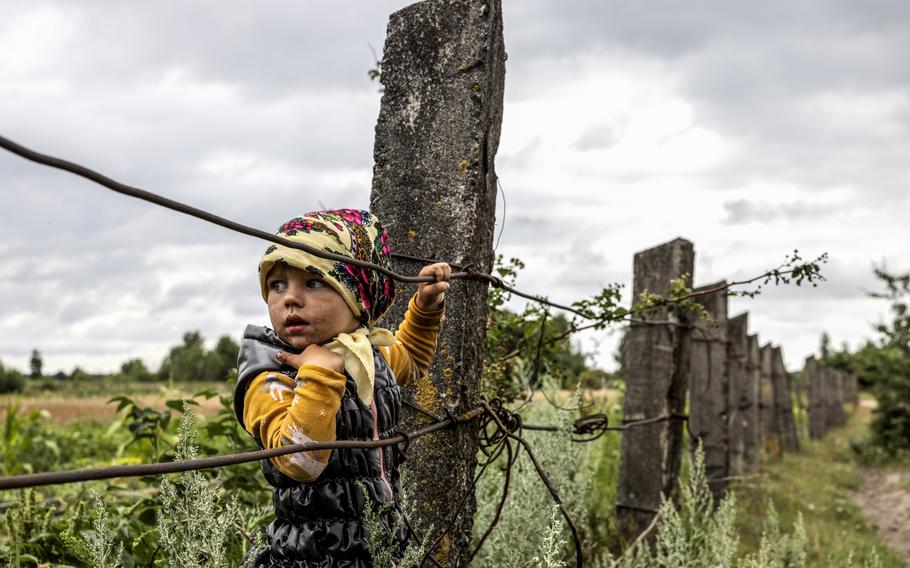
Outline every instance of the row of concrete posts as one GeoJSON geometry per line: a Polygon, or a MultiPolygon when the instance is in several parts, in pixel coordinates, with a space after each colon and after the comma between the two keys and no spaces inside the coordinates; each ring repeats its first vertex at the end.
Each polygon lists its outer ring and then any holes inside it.
{"type": "MultiPolygon", "coordinates": [[[[810,357],[798,383],[786,371],[781,347],[768,342],[762,345],[757,334],[750,333],[748,312],[728,318],[728,284],[722,281],[694,289],[693,299],[703,308],[702,318],[692,311],[670,306],[635,315],[630,324],[625,349],[626,389],[623,420],[627,424],[659,417],[663,420],[628,428],[622,435],[620,471],[616,496],[617,525],[628,543],[650,527],[660,505],[661,496],[675,493],[686,429],[690,447],[703,446],[706,477],[717,501],[724,495],[731,480],[762,460],[799,450],[801,436],[808,413],[808,434],[817,439],[846,420],[844,404],[858,402],[857,377],[823,366],[810,357]]],[[[633,273],[633,298],[639,298],[643,292],[665,293],[679,277],[691,282],[694,274],[694,246],[689,240],[678,239],[635,254],[633,273]]]]}

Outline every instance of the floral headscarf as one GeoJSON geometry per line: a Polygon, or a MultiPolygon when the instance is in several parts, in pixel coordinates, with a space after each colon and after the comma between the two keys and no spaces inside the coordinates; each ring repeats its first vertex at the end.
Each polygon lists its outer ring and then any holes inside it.
{"type": "MultiPolygon", "coordinates": [[[[341,296],[364,327],[370,328],[388,309],[394,300],[395,290],[394,280],[374,270],[361,268],[347,263],[323,259],[301,250],[273,244],[267,248],[259,264],[259,277],[263,299],[267,300],[268,292],[266,277],[276,262],[283,262],[293,267],[319,275],[341,296]]],[[[377,218],[368,211],[349,209],[340,209],[306,213],[288,220],[277,230],[276,235],[326,251],[358,260],[371,262],[385,268],[390,268],[390,257],[389,236],[377,218]]]]}

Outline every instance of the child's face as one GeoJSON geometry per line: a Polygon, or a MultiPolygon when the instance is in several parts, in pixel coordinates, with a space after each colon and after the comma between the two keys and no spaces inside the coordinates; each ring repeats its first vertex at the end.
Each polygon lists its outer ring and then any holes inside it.
{"type": "Polygon", "coordinates": [[[267,300],[270,319],[273,327],[280,337],[296,348],[303,349],[310,345],[321,345],[330,341],[340,333],[349,333],[357,329],[359,325],[356,318],[341,296],[317,275],[278,262],[269,272],[266,279],[268,293],[267,300]]]}

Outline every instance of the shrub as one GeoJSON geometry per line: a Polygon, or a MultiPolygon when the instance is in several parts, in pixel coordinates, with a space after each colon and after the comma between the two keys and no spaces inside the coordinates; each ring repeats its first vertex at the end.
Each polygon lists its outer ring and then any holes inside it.
{"type": "Polygon", "coordinates": [[[25,385],[25,378],[20,372],[12,368],[6,367],[3,364],[0,360],[0,393],[21,392],[25,385]]]}

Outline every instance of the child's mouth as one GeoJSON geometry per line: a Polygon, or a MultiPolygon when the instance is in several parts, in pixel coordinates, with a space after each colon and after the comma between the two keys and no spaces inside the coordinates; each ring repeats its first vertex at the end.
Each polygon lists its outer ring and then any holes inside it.
{"type": "Polygon", "coordinates": [[[292,315],[287,317],[285,321],[285,325],[287,332],[292,334],[304,332],[309,326],[308,322],[298,316],[292,315]]]}

